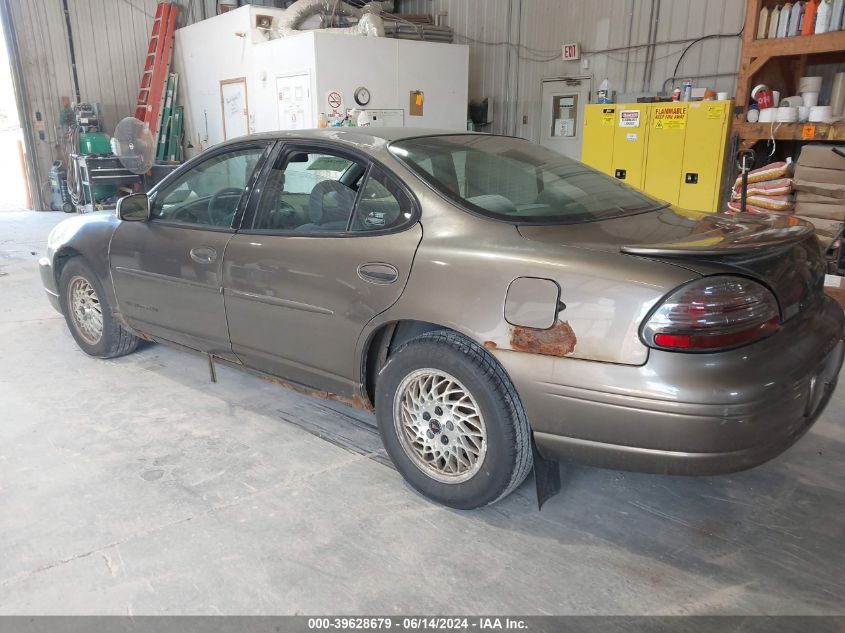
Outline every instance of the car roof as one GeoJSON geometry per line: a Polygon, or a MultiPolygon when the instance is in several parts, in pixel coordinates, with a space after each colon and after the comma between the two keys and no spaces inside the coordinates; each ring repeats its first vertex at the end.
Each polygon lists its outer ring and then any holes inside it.
{"type": "Polygon", "coordinates": [[[276,140],[293,139],[338,141],[357,146],[377,145],[382,147],[393,141],[411,138],[460,134],[484,136],[473,132],[430,128],[384,127],[341,127],[331,128],[268,132],[239,137],[228,141],[224,145],[239,143],[250,140],[276,140]]]}

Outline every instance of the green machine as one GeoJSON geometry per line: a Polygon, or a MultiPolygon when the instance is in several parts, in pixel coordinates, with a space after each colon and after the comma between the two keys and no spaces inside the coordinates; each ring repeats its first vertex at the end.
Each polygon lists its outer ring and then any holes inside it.
{"type": "MultiPolygon", "coordinates": [[[[100,104],[78,103],[73,108],[74,123],[68,127],[66,138],[66,151],[68,155],[67,190],[72,204],[77,213],[85,213],[114,207],[121,187],[128,191],[135,190],[143,184],[142,171],[128,169],[125,164],[127,160],[125,154],[135,147],[134,143],[120,144],[104,132],[100,104]]],[[[142,131],[134,134],[130,140],[142,143],[142,131]]],[[[116,135],[122,133],[120,123],[116,135]]],[[[141,167],[150,168],[144,163],[141,167]]]]}
{"type": "MultiPolygon", "coordinates": [[[[99,131],[88,131],[79,133],[79,151],[81,156],[92,156],[111,155],[112,151],[109,134],[99,131]]],[[[100,185],[91,186],[91,196],[94,202],[100,202],[109,199],[117,194],[117,187],[113,185],[100,185]]]]}

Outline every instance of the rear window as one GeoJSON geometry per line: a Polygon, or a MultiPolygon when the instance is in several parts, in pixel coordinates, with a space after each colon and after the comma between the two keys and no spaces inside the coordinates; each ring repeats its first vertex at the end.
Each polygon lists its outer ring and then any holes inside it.
{"type": "Polygon", "coordinates": [[[583,164],[525,140],[508,137],[480,135],[445,135],[409,139],[392,143],[391,151],[438,191],[470,211],[492,218],[518,224],[573,224],[642,213],[665,205],[583,164]]]}

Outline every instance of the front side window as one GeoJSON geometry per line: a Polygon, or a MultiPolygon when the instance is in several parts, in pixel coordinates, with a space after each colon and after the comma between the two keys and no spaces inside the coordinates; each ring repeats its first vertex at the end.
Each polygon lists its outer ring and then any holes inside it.
{"type": "Polygon", "coordinates": [[[204,227],[227,228],[231,226],[242,195],[265,148],[248,148],[217,155],[212,157],[186,172],[157,192],[151,210],[151,219],[204,227]]]}
{"type": "Polygon", "coordinates": [[[409,139],[392,143],[390,150],[439,192],[469,210],[491,218],[518,224],[571,224],[636,214],[663,206],[661,203],[579,162],[522,139],[482,135],[445,135],[409,139]]]}

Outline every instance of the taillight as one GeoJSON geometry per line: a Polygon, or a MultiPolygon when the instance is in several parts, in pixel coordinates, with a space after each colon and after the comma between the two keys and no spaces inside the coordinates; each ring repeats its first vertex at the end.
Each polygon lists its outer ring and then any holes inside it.
{"type": "Polygon", "coordinates": [[[682,286],[663,301],[649,316],[642,327],[642,338],[649,347],[677,351],[703,352],[723,350],[742,346],[766,337],[778,330],[780,326],[780,313],[776,299],[768,289],[759,283],[740,277],[714,276],[700,279],[682,286]]]}

